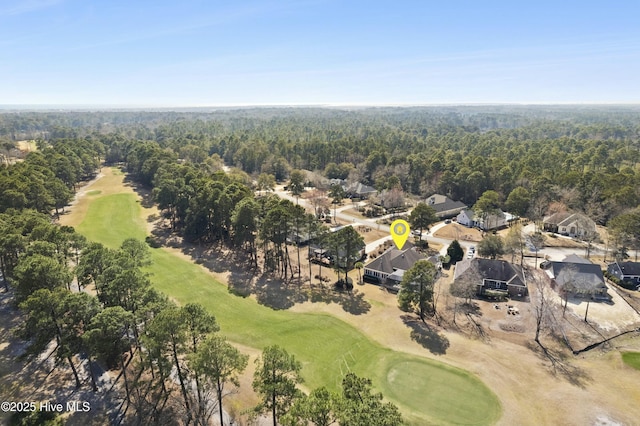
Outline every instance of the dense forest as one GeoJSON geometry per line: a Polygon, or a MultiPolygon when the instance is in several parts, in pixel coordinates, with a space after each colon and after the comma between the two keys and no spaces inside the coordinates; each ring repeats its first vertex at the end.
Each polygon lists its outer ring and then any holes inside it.
{"type": "MultiPolygon", "coordinates": [[[[329,178],[338,178],[370,185],[381,191],[403,192],[418,200],[439,192],[474,207],[489,190],[495,199],[494,206],[537,221],[551,212],[562,210],[580,211],[601,225],[613,225],[616,246],[637,247],[640,193],[637,164],[640,159],[640,108],[633,106],[471,106],[467,107],[330,109],[326,108],[271,108],[164,111],[17,111],[0,114],[0,135],[4,158],[8,158],[16,140],[35,139],[40,149],[26,156],[26,161],[0,170],[0,209],[31,208],[43,213],[64,208],[78,180],[89,178],[102,158],[107,164],[124,163],[133,178],[153,191],[155,200],[171,221],[172,227],[191,241],[224,241],[247,246],[255,252],[254,237],[262,224],[255,222],[243,225],[246,232],[242,232],[238,222],[248,216],[236,212],[237,207],[266,219],[275,202],[254,203],[253,189],[271,189],[273,182],[301,176],[296,170],[309,170],[329,178]],[[224,165],[234,166],[229,173],[221,172],[224,165]]],[[[281,246],[282,235],[270,236],[277,257],[269,264],[288,275],[281,246]]],[[[295,218],[296,227],[310,220],[287,206],[288,215],[295,218]]],[[[316,182],[299,182],[302,187],[316,182]]],[[[285,217],[274,213],[273,218],[285,217]]]]}
{"type": "Polygon", "coordinates": [[[273,245],[274,259],[264,259],[271,269],[280,270],[283,276],[291,275],[282,244],[292,228],[311,221],[291,206],[279,206],[288,213],[267,215],[279,202],[255,201],[252,189],[272,189],[273,182],[300,176],[298,169],[316,171],[318,175],[368,184],[381,191],[410,194],[417,200],[438,192],[476,207],[482,195],[491,190],[495,206],[535,221],[558,210],[581,211],[600,225],[613,225],[617,252],[638,247],[640,216],[636,210],[640,200],[637,165],[640,158],[640,108],[633,106],[472,106],[466,107],[333,109],[323,108],[274,108],[162,111],[59,111],[37,112],[17,111],[0,114],[0,136],[5,157],[9,157],[15,140],[35,139],[41,150],[29,154],[24,162],[0,170],[0,210],[31,208],[43,213],[60,210],[69,201],[77,181],[90,177],[102,158],[107,164],[124,163],[133,178],[153,191],[155,200],[170,220],[172,227],[191,241],[224,241],[246,247],[255,254],[253,263],[257,266],[255,237],[260,229],[262,241],[273,245]],[[256,219],[240,224],[247,217],[281,219],[280,233],[268,236],[256,219]],[[222,172],[223,165],[234,166],[229,173],[222,172]]]}
{"type": "MultiPolygon", "coordinates": [[[[41,139],[49,141],[70,140],[103,146],[107,162],[125,161],[137,168],[149,149],[156,149],[155,160],[177,158],[218,171],[222,162],[255,177],[260,173],[272,174],[278,181],[285,180],[292,169],[305,169],[326,172],[327,177],[351,178],[384,190],[400,185],[405,192],[424,197],[438,191],[471,205],[488,189],[498,191],[504,204],[513,192],[530,200],[528,215],[542,214],[549,202],[558,201],[570,209],[583,211],[600,224],[605,224],[615,216],[638,205],[637,164],[640,159],[640,110],[636,107],[525,107],[494,107],[329,109],[305,108],[251,109],[207,111],[37,112],[14,112],[0,115],[0,136],[7,142],[23,139],[41,139]]],[[[149,164],[140,179],[149,186],[155,170],[149,164]]]]}

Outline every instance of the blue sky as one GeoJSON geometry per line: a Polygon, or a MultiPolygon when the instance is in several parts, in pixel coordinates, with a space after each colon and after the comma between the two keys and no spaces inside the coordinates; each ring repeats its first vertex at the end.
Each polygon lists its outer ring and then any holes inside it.
{"type": "Polygon", "coordinates": [[[180,1],[0,0],[0,104],[33,104],[175,106],[326,104],[333,105],[502,103],[640,103],[640,1],[430,1],[289,0],[271,1],[180,1]]]}

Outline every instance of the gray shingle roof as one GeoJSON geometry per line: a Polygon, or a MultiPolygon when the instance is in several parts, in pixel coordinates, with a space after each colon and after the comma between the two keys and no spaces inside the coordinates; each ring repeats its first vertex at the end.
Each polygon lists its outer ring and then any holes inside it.
{"type": "Polygon", "coordinates": [[[488,279],[507,283],[509,285],[525,287],[524,277],[522,270],[518,265],[514,265],[506,261],[500,260],[495,260],[479,258],[466,259],[457,263],[454,276],[454,279],[458,279],[467,274],[477,274],[479,280],[488,279]]]}
{"type": "Polygon", "coordinates": [[[433,208],[437,214],[438,213],[445,212],[453,210],[466,208],[467,206],[463,203],[459,201],[455,201],[445,196],[439,194],[435,194],[431,196],[426,198],[425,203],[433,208]]]}
{"type": "Polygon", "coordinates": [[[417,261],[425,259],[423,255],[419,253],[412,248],[407,248],[403,250],[399,250],[394,246],[365,266],[365,268],[390,274],[399,269],[406,270],[410,269],[417,261]]]}
{"type": "Polygon", "coordinates": [[[620,269],[625,276],[640,276],[640,262],[617,262],[620,269]]]}
{"type": "Polygon", "coordinates": [[[568,263],[574,263],[593,264],[590,261],[575,254],[570,254],[563,259],[563,262],[568,263]]]}
{"type": "Polygon", "coordinates": [[[573,215],[573,213],[567,212],[557,212],[543,219],[543,222],[546,223],[558,225],[569,217],[573,215]]]}
{"type": "Polygon", "coordinates": [[[575,288],[581,292],[598,291],[606,288],[603,275],[600,266],[592,263],[584,263],[562,262],[552,261],[547,268],[551,273],[556,283],[562,287],[567,286],[575,288]]]}
{"type": "Polygon", "coordinates": [[[370,186],[362,184],[363,183],[357,182],[350,185],[344,187],[344,188],[346,192],[358,195],[362,195],[376,193],[377,191],[376,189],[370,186]]]}

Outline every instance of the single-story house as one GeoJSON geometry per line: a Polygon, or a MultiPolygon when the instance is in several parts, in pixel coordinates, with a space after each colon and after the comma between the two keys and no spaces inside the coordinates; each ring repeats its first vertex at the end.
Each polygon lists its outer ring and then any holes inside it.
{"type": "Polygon", "coordinates": [[[454,280],[466,280],[475,283],[478,295],[500,294],[514,298],[521,298],[528,295],[528,290],[523,271],[521,267],[502,260],[495,260],[479,258],[468,258],[456,264],[454,276],[454,280]]]}
{"type": "Polygon", "coordinates": [[[543,229],[548,232],[556,233],[573,237],[583,237],[588,234],[596,233],[596,226],[595,222],[585,215],[581,213],[567,212],[558,212],[544,218],[543,221],[543,229]]]}
{"type": "Polygon", "coordinates": [[[425,201],[426,204],[434,209],[437,217],[442,218],[446,218],[453,217],[460,213],[464,209],[468,207],[465,204],[459,201],[455,201],[443,195],[437,194],[433,194],[432,196],[428,197],[425,201]]]}
{"type": "Polygon", "coordinates": [[[637,285],[640,285],[640,262],[615,262],[608,265],[607,270],[609,273],[617,278],[621,281],[631,282],[637,285]]]}
{"type": "Polygon", "coordinates": [[[364,266],[364,272],[363,276],[365,280],[378,283],[391,290],[398,291],[400,282],[401,282],[405,271],[411,268],[417,261],[427,259],[422,254],[418,252],[412,247],[406,248],[403,250],[398,250],[394,245],[380,256],[364,266]]]}
{"type": "Polygon", "coordinates": [[[555,289],[558,293],[564,296],[587,298],[594,300],[610,300],[611,298],[607,292],[607,288],[600,266],[592,263],[585,259],[580,258],[579,262],[557,261],[552,261],[545,263],[544,269],[551,282],[551,287],[555,289]]]}
{"type": "Polygon", "coordinates": [[[477,215],[472,209],[463,209],[456,217],[456,221],[462,225],[469,227],[476,227],[486,231],[505,227],[509,222],[515,218],[515,217],[507,213],[501,211],[496,214],[490,214],[483,218],[484,217],[477,215]]]}
{"type": "Polygon", "coordinates": [[[374,188],[370,186],[363,184],[359,182],[355,182],[350,184],[344,185],[343,188],[348,196],[362,199],[366,199],[377,194],[378,191],[374,188]]]}

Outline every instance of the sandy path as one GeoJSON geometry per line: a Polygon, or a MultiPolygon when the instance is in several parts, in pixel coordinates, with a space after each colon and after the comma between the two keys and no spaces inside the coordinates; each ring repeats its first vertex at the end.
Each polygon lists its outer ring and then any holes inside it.
{"type": "MultiPolygon", "coordinates": [[[[410,330],[401,320],[402,313],[397,307],[395,297],[372,285],[355,286],[371,304],[371,309],[366,314],[355,316],[345,312],[338,304],[302,303],[290,309],[296,312],[317,312],[330,313],[356,327],[377,342],[392,349],[439,360],[475,373],[497,394],[503,406],[503,416],[498,424],[538,425],[543,424],[584,425],[611,421],[623,424],[636,424],[640,414],[640,372],[623,365],[617,351],[605,352],[596,350],[569,360],[570,372],[565,376],[552,374],[549,364],[521,342],[533,340],[519,336],[512,339],[501,339],[495,336],[486,341],[470,339],[458,333],[446,331],[439,332],[451,344],[444,355],[435,355],[410,339],[410,330]]],[[[91,191],[101,191],[104,195],[124,190],[134,192],[131,187],[113,184],[113,170],[104,168],[103,175],[112,179],[99,178],[89,185],[68,214],[61,218],[62,224],[78,224],[83,219],[91,197],[86,195],[91,191]]],[[[617,347],[640,351],[640,338],[630,339],[614,342],[617,347]]],[[[227,273],[212,273],[206,270],[220,282],[226,282],[227,273]]],[[[187,260],[192,260],[178,249],[170,248],[170,252],[187,260]]],[[[253,399],[249,394],[237,400],[246,401],[253,399]]],[[[250,376],[244,375],[243,384],[250,383],[250,376]]],[[[145,209],[145,215],[155,213],[155,209],[145,209]]]]}
{"type": "Polygon", "coordinates": [[[87,195],[95,191],[95,195],[106,195],[118,193],[129,190],[132,194],[134,189],[118,184],[114,184],[110,178],[116,173],[112,167],[103,167],[95,178],[82,186],[76,193],[69,207],[65,207],[65,212],[60,216],[59,221],[60,225],[75,226],[83,221],[93,197],[87,195]]]}

